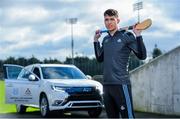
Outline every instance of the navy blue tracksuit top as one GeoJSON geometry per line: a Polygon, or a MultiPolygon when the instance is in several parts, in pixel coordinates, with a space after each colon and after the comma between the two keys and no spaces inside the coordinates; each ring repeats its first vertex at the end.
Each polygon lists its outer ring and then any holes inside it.
{"type": "Polygon", "coordinates": [[[104,81],[103,83],[104,85],[109,84],[130,84],[128,68],[128,62],[131,51],[133,51],[136,56],[140,59],[142,60],[146,58],[146,50],[145,45],[144,45],[142,36],[139,36],[135,38],[133,34],[131,32],[125,31],[118,31],[120,30],[116,31],[114,35],[112,37],[108,32],[108,35],[104,37],[103,42],[102,40],[102,45],[101,47],[99,42],[94,42],[94,45],[95,53],[97,61],[105,63],[103,65],[103,75],[104,81]]]}

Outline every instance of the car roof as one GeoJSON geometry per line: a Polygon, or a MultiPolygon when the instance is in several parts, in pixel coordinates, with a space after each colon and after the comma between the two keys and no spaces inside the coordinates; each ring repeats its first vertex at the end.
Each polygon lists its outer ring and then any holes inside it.
{"type": "MultiPolygon", "coordinates": [[[[74,65],[71,65],[71,64],[32,64],[32,65],[29,65],[29,66],[38,66],[38,67],[75,67],[74,65]]],[[[27,66],[28,67],[28,66],[27,66]]]]}

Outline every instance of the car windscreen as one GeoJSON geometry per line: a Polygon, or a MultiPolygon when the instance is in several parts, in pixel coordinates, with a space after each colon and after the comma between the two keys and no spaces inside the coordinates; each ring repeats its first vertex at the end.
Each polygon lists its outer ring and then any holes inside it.
{"type": "Polygon", "coordinates": [[[86,77],[78,68],[72,67],[42,67],[42,72],[44,80],[45,79],[86,79],[86,77]]]}

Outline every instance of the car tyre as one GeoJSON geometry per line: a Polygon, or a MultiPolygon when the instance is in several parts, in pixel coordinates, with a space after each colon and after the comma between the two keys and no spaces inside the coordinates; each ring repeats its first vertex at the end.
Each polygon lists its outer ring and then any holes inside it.
{"type": "Polygon", "coordinates": [[[16,108],[17,113],[22,114],[26,112],[26,109],[27,107],[20,104],[18,104],[17,103],[16,108]]]}
{"type": "Polygon", "coordinates": [[[41,99],[40,100],[40,112],[42,117],[49,117],[50,115],[49,105],[48,100],[46,96],[47,95],[42,95],[41,99]]]}
{"type": "Polygon", "coordinates": [[[88,113],[91,118],[95,118],[99,117],[102,111],[102,108],[100,107],[98,108],[96,108],[92,110],[89,110],[88,113]]]}

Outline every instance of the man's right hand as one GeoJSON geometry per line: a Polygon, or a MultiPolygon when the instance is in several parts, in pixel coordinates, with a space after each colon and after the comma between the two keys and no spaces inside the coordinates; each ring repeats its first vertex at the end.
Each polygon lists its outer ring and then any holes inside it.
{"type": "Polygon", "coordinates": [[[100,30],[96,30],[95,33],[94,38],[94,42],[98,42],[98,40],[101,36],[100,30]]]}

